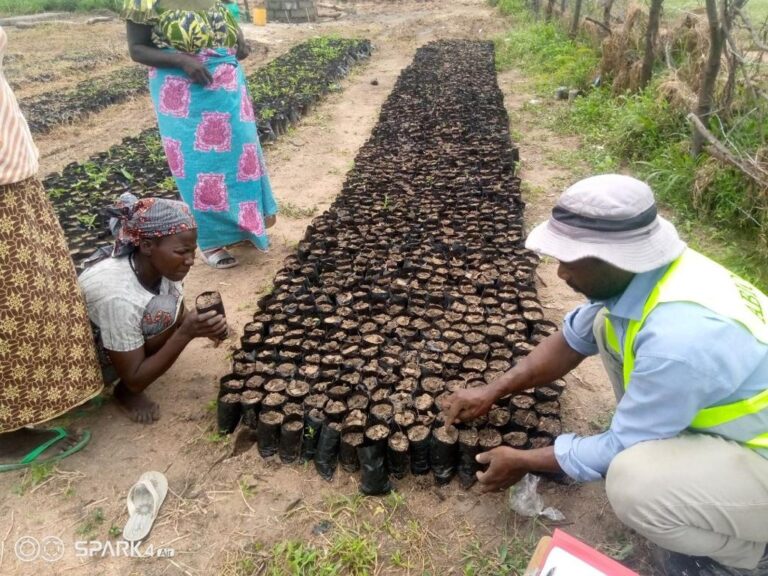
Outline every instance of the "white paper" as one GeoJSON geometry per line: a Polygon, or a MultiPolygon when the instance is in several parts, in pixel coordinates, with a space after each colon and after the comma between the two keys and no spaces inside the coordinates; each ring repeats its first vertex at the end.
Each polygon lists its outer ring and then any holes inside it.
{"type": "Polygon", "coordinates": [[[584,561],[559,547],[555,547],[549,552],[544,565],[540,572],[540,576],[607,576],[605,573],[591,566],[584,561]],[[550,569],[554,571],[550,575],[550,569]]]}

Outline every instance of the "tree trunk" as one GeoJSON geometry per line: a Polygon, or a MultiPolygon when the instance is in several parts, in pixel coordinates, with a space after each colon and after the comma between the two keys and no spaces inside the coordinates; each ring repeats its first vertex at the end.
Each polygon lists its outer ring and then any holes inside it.
{"type": "Polygon", "coordinates": [[[741,9],[747,0],[732,0],[723,2],[721,13],[721,19],[723,34],[724,47],[728,69],[727,79],[725,84],[721,106],[727,116],[730,114],[730,110],[733,102],[736,85],[736,75],[739,67],[739,63],[736,45],[732,35],[733,23],[736,12],[741,9]]]}
{"type": "Polygon", "coordinates": [[[580,20],[582,0],[575,0],[573,12],[573,18],[571,26],[570,35],[573,38],[575,38],[578,32],[580,20]]]}
{"type": "Polygon", "coordinates": [[[548,0],[545,15],[546,21],[551,21],[553,15],[554,7],[556,0],[548,0]]]}
{"type": "Polygon", "coordinates": [[[532,4],[533,11],[536,19],[538,20],[540,15],[540,0],[531,0],[532,4]]]}
{"type": "Polygon", "coordinates": [[[565,14],[566,4],[566,0],[560,0],[560,10],[561,16],[565,14]]]}
{"type": "Polygon", "coordinates": [[[611,12],[614,0],[605,0],[603,12],[603,22],[606,27],[610,30],[611,20],[611,12]]]}
{"type": "MultiPolygon", "coordinates": [[[[717,0],[706,0],[706,9],[709,25],[710,47],[698,96],[698,100],[695,114],[704,126],[707,126],[712,109],[716,80],[719,72],[722,52],[724,35],[719,20],[717,5],[717,0]]],[[[700,154],[703,146],[704,138],[698,129],[693,130],[691,152],[694,157],[700,154]]]]}
{"type": "Polygon", "coordinates": [[[639,88],[642,89],[648,85],[652,76],[653,66],[655,59],[655,49],[658,33],[663,0],[652,0],[649,13],[648,23],[645,41],[645,49],[641,73],[639,88]]]}

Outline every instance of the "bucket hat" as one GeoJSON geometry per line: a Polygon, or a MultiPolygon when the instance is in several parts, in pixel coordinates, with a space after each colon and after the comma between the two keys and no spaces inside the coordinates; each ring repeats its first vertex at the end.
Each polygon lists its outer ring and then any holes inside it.
{"type": "Polygon", "coordinates": [[[562,262],[570,262],[589,257],[597,258],[623,270],[636,273],[646,272],[667,264],[678,258],[686,247],[672,224],[658,214],[652,190],[646,183],[628,176],[616,174],[606,174],[587,178],[573,184],[561,195],[552,211],[552,217],[532,230],[526,239],[526,248],[553,257],[562,262]]]}

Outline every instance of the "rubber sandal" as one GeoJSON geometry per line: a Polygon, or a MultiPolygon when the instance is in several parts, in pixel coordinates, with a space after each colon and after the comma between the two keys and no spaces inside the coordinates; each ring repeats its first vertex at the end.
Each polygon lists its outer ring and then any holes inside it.
{"type": "Polygon", "coordinates": [[[168,483],[166,478],[161,472],[150,471],[144,473],[131,488],[127,496],[127,506],[129,514],[129,518],[123,530],[123,538],[131,542],[143,540],[149,533],[158,514],[160,508],[168,492],[168,483]]]}
{"type": "Polygon", "coordinates": [[[223,248],[212,250],[207,256],[205,251],[201,251],[202,260],[211,267],[217,269],[228,269],[237,266],[239,263],[232,255],[223,248]],[[232,260],[228,263],[222,263],[227,260],[232,260]]]}
{"type": "Polygon", "coordinates": [[[79,442],[68,449],[41,460],[37,460],[44,452],[56,444],[70,437],[70,433],[64,427],[57,427],[48,430],[55,433],[55,436],[44,442],[28,453],[20,462],[12,464],[0,464],[0,473],[5,472],[23,469],[36,464],[45,464],[57,462],[68,456],[77,452],[87,445],[91,438],[90,431],[85,430],[80,433],[80,438],[79,442]]]}

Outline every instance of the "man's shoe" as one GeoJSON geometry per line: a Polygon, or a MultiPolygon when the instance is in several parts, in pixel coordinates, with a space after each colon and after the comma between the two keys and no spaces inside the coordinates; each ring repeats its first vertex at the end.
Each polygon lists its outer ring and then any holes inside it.
{"type": "Polygon", "coordinates": [[[702,556],[690,556],[654,547],[653,557],[657,566],[665,576],[768,576],[768,551],[755,569],[742,569],[725,566],[708,557],[702,556]]]}

